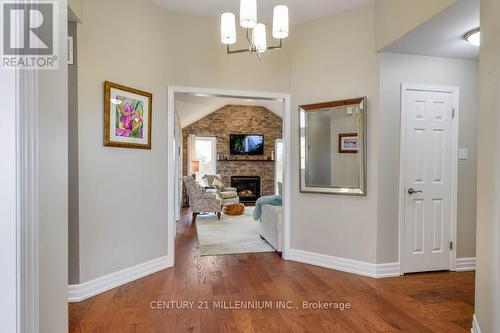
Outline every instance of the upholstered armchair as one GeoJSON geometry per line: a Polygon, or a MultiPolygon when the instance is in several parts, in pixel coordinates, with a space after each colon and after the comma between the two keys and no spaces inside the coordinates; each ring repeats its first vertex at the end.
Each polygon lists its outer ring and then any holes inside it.
{"type": "Polygon", "coordinates": [[[222,200],[223,205],[227,205],[235,203],[239,203],[239,197],[236,188],[232,187],[226,187],[222,182],[221,177],[218,173],[218,175],[204,175],[202,179],[206,181],[209,186],[213,186],[222,200]]]}
{"type": "Polygon", "coordinates": [[[182,178],[183,179],[189,198],[190,207],[192,211],[193,215],[193,222],[196,221],[197,214],[212,212],[216,214],[219,220],[220,220],[222,208],[222,203],[215,193],[208,193],[204,192],[203,188],[196,182],[192,176],[187,176],[182,178]]]}

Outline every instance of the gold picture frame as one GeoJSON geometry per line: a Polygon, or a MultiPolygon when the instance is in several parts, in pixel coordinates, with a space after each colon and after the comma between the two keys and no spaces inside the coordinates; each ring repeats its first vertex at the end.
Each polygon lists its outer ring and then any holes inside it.
{"type": "Polygon", "coordinates": [[[104,81],[104,146],[141,149],[151,149],[152,106],[152,94],[148,92],[107,81],[104,81]]]}

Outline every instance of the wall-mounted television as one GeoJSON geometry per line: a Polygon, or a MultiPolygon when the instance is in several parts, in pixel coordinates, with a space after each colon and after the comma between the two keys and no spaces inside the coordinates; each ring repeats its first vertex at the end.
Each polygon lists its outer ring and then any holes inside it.
{"type": "Polygon", "coordinates": [[[230,154],[237,155],[264,155],[264,135],[240,134],[230,134],[230,154]]]}

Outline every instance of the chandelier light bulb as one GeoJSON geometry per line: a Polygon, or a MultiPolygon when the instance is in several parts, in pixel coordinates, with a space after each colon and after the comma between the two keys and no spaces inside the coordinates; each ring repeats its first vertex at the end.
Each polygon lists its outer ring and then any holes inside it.
{"type": "Polygon", "coordinates": [[[234,44],[236,41],[236,32],[235,19],[235,15],[231,13],[224,13],[221,17],[221,42],[224,44],[234,44]]]}
{"type": "Polygon", "coordinates": [[[244,28],[250,28],[250,29],[254,28],[257,24],[257,4],[256,0],[241,0],[240,3],[240,25],[244,28]]]}
{"type": "Polygon", "coordinates": [[[289,22],[288,7],[283,5],[279,5],[274,7],[273,18],[273,37],[277,39],[283,39],[288,37],[289,31],[289,22]]]}

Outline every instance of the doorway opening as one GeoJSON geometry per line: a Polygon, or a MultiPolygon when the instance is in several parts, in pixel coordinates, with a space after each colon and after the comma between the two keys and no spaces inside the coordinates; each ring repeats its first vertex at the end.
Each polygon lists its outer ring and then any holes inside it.
{"type": "Polygon", "coordinates": [[[279,251],[286,260],[289,247],[290,189],[290,98],[288,94],[171,86],[168,95],[168,148],[168,164],[169,194],[168,207],[168,256],[170,264],[174,266],[176,221],[186,221],[186,214],[192,214],[191,224],[196,224],[202,255],[279,251]],[[252,229],[252,225],[263,224],[264,213],[255,219],[254,204],[258,197],[278,197],[280,202],[272,201],[279,213],[271,212],[270,220],[281,219],[282,223],[276,223],[270,229],[281,227],[268,238],[260,225],[257,240],[254,235],[257,229],[252,229]],[[216,246],[218,237],[222,237],[224,245],[216,246]],[[254,239],[241,239],[241,235],[246,233],[254,239]],[[203,206],[199,206],[198,197],[203,197],[203,206]],[[216,244],[205,244],[208,239],[216,244]],[[264,243],[269,249],[262,248],[264,243]],[[219,200],[219,208],[215,200],[219,200]],[[199,237],[203,234],[208,237],[199,237]]]}

